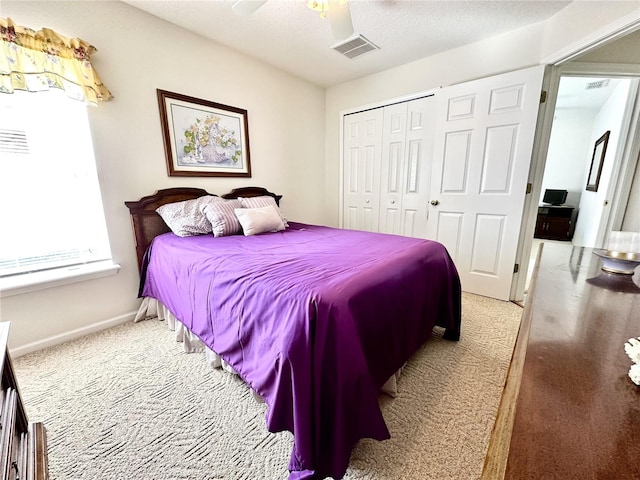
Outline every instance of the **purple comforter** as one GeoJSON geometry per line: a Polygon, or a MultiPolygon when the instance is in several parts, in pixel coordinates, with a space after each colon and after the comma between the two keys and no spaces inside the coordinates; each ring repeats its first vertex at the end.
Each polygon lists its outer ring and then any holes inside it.
{"type": "Polygon", "coordinates": [[[151,246],[142,294],[159,300],[202,341],[226,360],[268,404],[266,423],[269,431],[291,431],[295,438],[289,466],[291,479],[343,478],[353,446],[361,438],[386,439],[390,437],[378,404],[378,391],[385,381],[429,338],[435,324],[447,329],[447,338],[457,339],[460,331],[460,284],[457,271],[445,248],[436,241],[292,223],[286,231],[247,237],[235,236],[216,238],[210,235],[181,238],[171,233],[158,236],[151,246]]]}

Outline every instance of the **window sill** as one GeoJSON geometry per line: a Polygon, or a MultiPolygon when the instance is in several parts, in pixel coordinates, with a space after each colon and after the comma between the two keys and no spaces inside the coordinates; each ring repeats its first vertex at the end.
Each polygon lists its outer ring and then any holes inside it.
{"type": "Polygon", "coordinates": [[[0,297],[5,297],[27,293],[45,289],[103,277],[117,274],[121,267],[110,260],[100,262],[61,268],[4,278],[0,278],[0,297]]]}

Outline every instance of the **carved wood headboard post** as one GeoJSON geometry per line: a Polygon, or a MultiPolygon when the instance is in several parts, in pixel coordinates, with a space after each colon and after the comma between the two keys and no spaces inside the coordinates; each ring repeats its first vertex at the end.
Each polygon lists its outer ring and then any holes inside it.
{"type": "Polygon", "coordinates": [[[130,201],[124,202],[130,211],[136,246],[136,251],[139,270],[141,269],[144,255],[151,242],[156,236],[170,231],[169,227],[155,210],[159,207],[166,204],[171,203],[198,198],[205,195],[214,195],[201,188],[179,187],[159,190],[152,195],[146,196],[137,201],[130,201]]]}

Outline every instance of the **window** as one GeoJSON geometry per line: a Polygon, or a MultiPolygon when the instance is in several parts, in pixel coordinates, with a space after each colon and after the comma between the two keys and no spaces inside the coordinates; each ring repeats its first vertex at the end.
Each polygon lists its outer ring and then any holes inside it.
{"type": "Polygon", "coordinates": [[[18,91],[12,94],[0,94],[0,278],[106,260],[110,260],[111,256],[96,169],[86,104],[69,98],[63,91],[52,89],[46,92],[33,93],[18,91]]]}

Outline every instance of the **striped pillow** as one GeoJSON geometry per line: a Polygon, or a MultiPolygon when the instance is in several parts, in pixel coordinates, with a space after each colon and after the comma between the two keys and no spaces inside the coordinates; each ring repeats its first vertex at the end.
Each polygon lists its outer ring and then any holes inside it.
{"type": "Polygon", "coordinates": [[[278,206],[274,198],[265,194],[264,196],[248,197],[239,197],[238,200],[240,200],[243,208],[259,208],[269,206],[273,206],[277,211],[283,222],[285,227],[289,226],[286,218],[282,211],[278,206]]]}
{"type": "Polygon", "coordinates": [[[226,200],[228,201],[207,204],[202,207],[202,212],[211,224],[214,237],[219,237],[233,235],[240,232],[241,226],[234,212],[235,208],[241,208],[241,204],[239,200],[226,200]]]}

